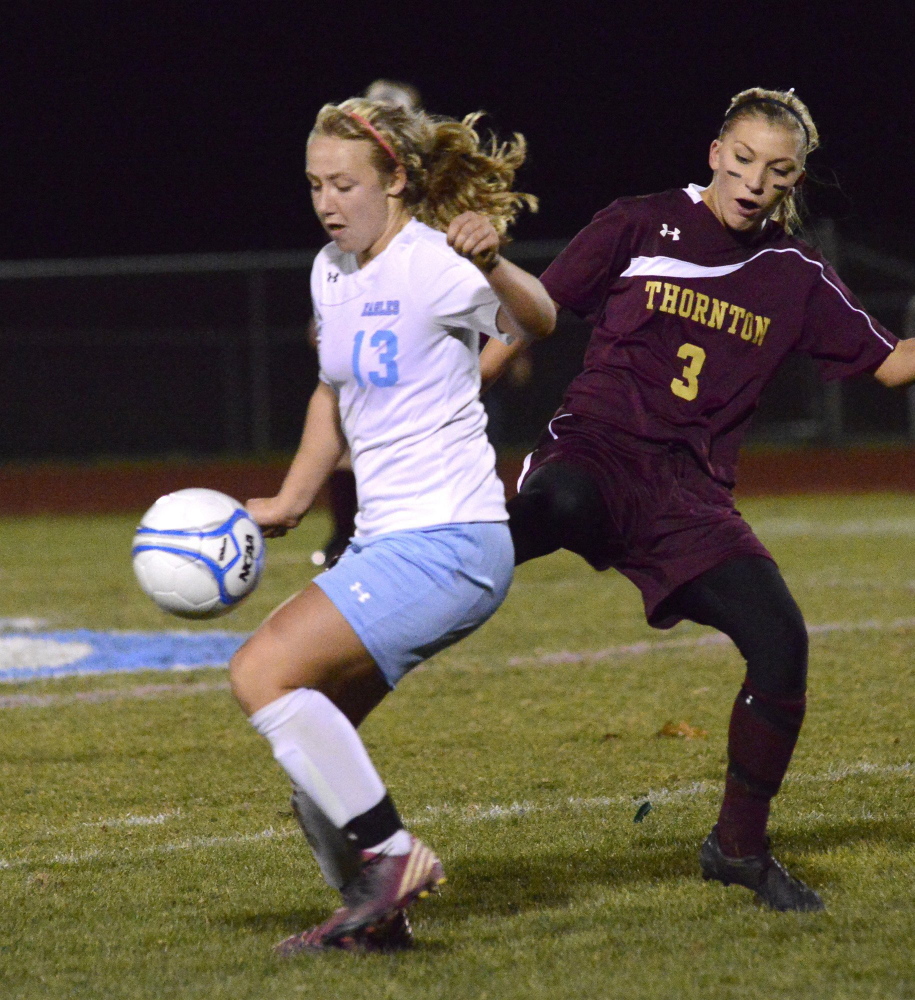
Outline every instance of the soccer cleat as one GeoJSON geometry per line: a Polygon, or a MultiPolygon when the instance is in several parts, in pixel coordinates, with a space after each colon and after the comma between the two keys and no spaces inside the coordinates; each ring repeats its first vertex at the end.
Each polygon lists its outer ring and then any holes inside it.
{"type": "Polygon", "coordinates": [[[414,944],[413,932],[405,910],[399,908],[392,915],[368,928],[340,936],[335,933],[346,907],[337,910],[328,920],[314,928],[291,936],[274,947],[275,953],[283,957],[290,957],[301,953],[340,950],[371,953],[391,953],[412,948],[414,944]]]}
{"type": "Polygon", "coordinates": [[[404,911],[415,899],[426,897],[446,881],[442,864],[433,852],[415,837],[411,837],[412,843],[410,851],[402,856],[362,851],[362,865],[358,875],[342,889],[344,906],[338,909],[323,923],[311,929],[292,936],[281,942],[274,949],[278,955],[288,956],[300,953],[331,950],[368,951],[395,951],[410,947],[413,942],[411,927],[404,911]]]}
{"type": "Polygon", "coordinates": [[[367,951],[387,953],[411,949],[414,945],[413,931],[405,909],[398,909],[394,914],[381,923],[366,929],[359,938],[359,945],[362,949],[367,951]]]}
{"type": "Polygon", "coordinates": [[[714,827],[700,848],[699,856],[702,875],[705,880],[716,880],[727,886],[733,883],[750,888],[762,903],[777,911],[819,911],[825,909],[825,904],[815,891],[791,875],[771,854],[767,848],[765,854],[741,858],[730,858],[724,855],[720,847],[714,827]]]}
{"type": "Polygon", "coordinates": [[[376,854],[366,851],[362,853],[363,863],[360,873],[343,891],[345,915],[335,925],[330,937],[344,937],[360,931],[370,930],[394,915],[396,911],[404,909],[417,899],[426,897],[446,881],[442,864],[435,854],[422,842],[411,836],[412,843],[410,851],[404,855],[376,854]]]}

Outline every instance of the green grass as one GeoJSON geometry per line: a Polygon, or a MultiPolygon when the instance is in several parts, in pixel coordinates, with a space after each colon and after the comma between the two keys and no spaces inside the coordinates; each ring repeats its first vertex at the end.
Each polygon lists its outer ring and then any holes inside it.
{"type": "MultiPolygon", "coordinates": [[[[638,595],[626,581],[562,553],[521,568],[505,607],[479,632],[415,672],[364,726],[363,735],[405,818],[442,855],[450,879],[442,895],[415,908],[418,949],[398,957],[334,954],[281,962],[270,953],[277,939],[319,920],[333,905],[290,815],[285,777],[222,687],[224,670],[130,674],[3,684],[0,693],[60,695],[53,705],[0,710],[0,899],[0,997],[5,998],[432,998],[704,998],[915,998],[915,838],[912,785],[915,758],[915,502],[906,496],[752,501],[742,507],[773,550],[811,625],[842,626],[812,636],[810,711],[792,769],[774,808],[772,830],[781,858],[825,895],[826,914],[774,914],[757,908],[746,890],[707,885],[698,876],[695,851],[716,816],[730,707],[742,674],[739,656],[727,645],[663,644],[708,633],[692,624],[661,634],[644,625],[638,595]],[[702,728],[708,738],[685,740],[655,736],[667,720],[702,728]],[[169,696],[139,699],[129,693],[147,683],[188,685],[169,696]],[[72,700],[78,692],[113,690],[125,696],[98,702],[72,700]],[[547,665],[542,658],[561,651],[583,654],[578,661],[547,665]],[[640,802],[654,803],[643,823],[632,822],[640,802]],[[655,644],[640,653],[612,649],[645,641],[655,644]]],[[[55,628],[130,629],[207,628],[163,617],[135,587],[127,555],[135,518],[26,518],[0,521],[0,617],[43,617],[55,628]]],[[[266,577],[251,600],[215,626],[246,631],[312,574],[306,556],[324,536],[326,524],[317,516],[288,538],[270,542],[266,577]]]]}

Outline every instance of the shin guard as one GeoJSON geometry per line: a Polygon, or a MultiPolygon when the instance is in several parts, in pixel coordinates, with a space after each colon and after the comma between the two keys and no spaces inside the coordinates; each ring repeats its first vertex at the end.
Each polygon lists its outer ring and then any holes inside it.
{"type": "Polygon", "coordinates": [[[345,830],[336,827],[304,790],[296,787],[293,792],[291,803],[294,814],[314,854],[324,878],[331,887],[340,890],[357,876],[360,866],[360,851],[345,830]]]}

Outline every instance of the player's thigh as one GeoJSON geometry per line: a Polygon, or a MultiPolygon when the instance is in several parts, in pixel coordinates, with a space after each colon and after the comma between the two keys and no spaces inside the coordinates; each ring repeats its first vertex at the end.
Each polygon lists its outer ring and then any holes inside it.
{"type": "Polygon", "coordinates": [[[606,569],[620,546],[602,488],[603,482],[610,475],[604,470],[598,471],[594,465],[579,464],[574,454],[569,458],[562,458],[547,462],[532,469],[522,480],[518,494],[508,502],[509,524],[515,549],[516,565],[563,547],[580,555],[597,569],[606,569]]]}
{"type": "Polygon", "coordinates": [[[247,711],[252,712],[287,691],[302,687],[320,690],[334,701],[355,699],[348,689],[371,684],[378,672],[373,659],[351,626],[322,590],[313,584],[278,607],[232,658],[231,677],[234,693],[247,711]]]}

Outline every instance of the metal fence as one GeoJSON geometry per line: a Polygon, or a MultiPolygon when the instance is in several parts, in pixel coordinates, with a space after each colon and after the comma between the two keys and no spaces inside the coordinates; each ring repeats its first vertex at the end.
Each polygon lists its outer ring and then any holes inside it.
{"type": "MultiPolygon", "coordinates": [[[[316,359],[303,334],[310,314],[308,279],[314,251],[280,253],[249,253],[0,262],[0,461],[156,457],[167,455],[266,454],[293,448],[300,434],[305,404],[316,379],[316,359]]],[[[892,393],[868,378],[823,386],[806,358],[789,359],[764,396],[751,436],[759,441],[840,443],[866,438],[915,437],[915,393],[892,393]]],[[[523,449],[531,444],[560,400],[564,387],[579,368],[589,329],[564,313],[555,336],[532,348],[533,375],[526,383],[504,378],[487,401],[496,445],[523,449]]],[[[840,238],[834,227],[824,224],[812,235],[872,313],[894,331],[915,335],[915,264],[840,238]]],[[[564,240],[514,243],[508,256],[538,274],[564,246],[564,240]]]]}

